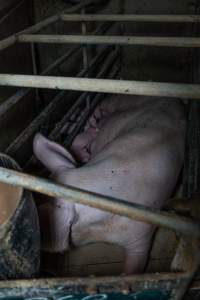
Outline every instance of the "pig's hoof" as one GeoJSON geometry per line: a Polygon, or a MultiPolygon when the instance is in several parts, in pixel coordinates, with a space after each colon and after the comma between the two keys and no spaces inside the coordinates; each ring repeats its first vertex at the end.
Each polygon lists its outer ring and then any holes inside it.
{"type": "MultiPolygon", "coordinates": [[[[35,205],[33,201],[31,192],[22,189],[22,188],[14,187],[2,183],[0,186],[0,279],[9,279],[28,278],[37,276],[40,264],[40,238],[38,217],[35,205]]],[[[20,169],[16,162],[6,155],[0,153],[0,166],[20,171],[20,169]]]]}

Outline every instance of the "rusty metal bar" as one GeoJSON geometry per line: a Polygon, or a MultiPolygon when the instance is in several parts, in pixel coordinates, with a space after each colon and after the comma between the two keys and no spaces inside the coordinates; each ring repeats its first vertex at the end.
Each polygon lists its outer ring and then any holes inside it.
{"type": "MultiPolygon", "coordinates": [[[[59,291],[59,295],[61,292],[61,299],[63,294],[66,295],[68,291],[73,294],[77,293],[77,289],[81,293],[87,294],[92,292],[94,293],[120,293],[127,294],[131,291],[139,291],[144,290],[144,284],[146,290],[161,290],[170,291],[186,279],[188,275],[177,271],[177,273],[159,273],[138,275],[126,276],[111,276],[97,277],[91,276],[90,278],[86,277],[80,278],[58,278],[26,280],[18,280],[0,281],[0,297],[38,297],[42,300],[41,297],[51,297],[55,295],[55,291],[59,291]]],[[[198,281],[197,280],[191,288],[193,290],[199,287],[198,281]]]]}
{"type": "MultiPolygon", "coordinates": [[[[54,111],[59,104],[65,93],[64,90],[57,95],[56,96],[47,106],[30,124],[13,142],[6,150],[5,152],[11,156],[13,156],[23,145],[40,127],[46,119],[48,119],[50,114],[54,111]]],[[[77,74],[77,76],[84,76],[92,69],[96,67],[99,62],[108,50],[107,48],[103,48],[96,56],[91,62],[89,69],[84,69],[77,74]]],[[[78,50],[80,49],[75,49],[78,50]]]]}
{"type": "Polygon", "coordinates": [[[187,99],[200,99],[200,84],[167,83],[153,82],[133,81],[123,80],[99,79],[93,79],[70,77],[41,76],[22,75],[0,74],[0,86],[15,86],[37,88],[42,88],[62,90],[86,91],[90,92],[111,93],[116,94],[139,95],[154,96],[173,97],[187,99]]]}
{"type": "Polygon", "coordinates": [[[181,23],[179,22],[188,23],[196,23],[200,22],[200,16],[198,15],[150,15],[128,14],[87,14],[83,15],[77,14],[69,14],[71,15],[62,14],[60,17],[62,21],[74,21],[83,22],[98,21],[119,22],[170,22],[181,23]]]}
{"type": "MultiPolygon", "coordinates": [[[[17,41],[18,39],[18,35],[22,34],[35,33],[48,26],[60,20],[60,14],[56,14],[56,15],[50,17],[30,27],[26,28],[26,29],[11,36],[1,41],[0,42],[0,51],[9,47],[10,46],[14,45],[17,41]]],[[[98,1],[96,0],[84,0],[86,1],[81,1],[81,3],[74,6],[65,10],[65,13],[71,13],[75,12],[88,5],[92,3],[94,3],[98,1]]]]}
{"type": "Polygon", "coordinates": [[[13,45],[17,42],[17,37],[18,36],[14,35],[12,36],[11,36],[2,40],[1,42],[0,40],[0,51],[5,49],[13,45]]]}
{"type": "Polygon", "coordinates": [[[187,218],[177,216],[172,214],[161,212],[146,206],[117,199],[103,196],[93,193],[84,191],[74,187],[60,185],[48,180],[26,174],[3,168],[0,168],[0,182],[22,187],[26,189],[47,195],[51,197],[63,198],[71,202],[77,203],[106,211],[138,221],[144,222],[168,228],[187,236],[196,238],[200,238],[200,224],[194,222],[187,218]]]}
{"type": "Polygon", "coordinates": [[[104,36],[84,35],[86,36],[80,35],[50,35],[36,34],[38,35],[30,34],[20,34],[17,38],[17,42],[28,43],[36,43],[71,44],[78,44],[97,45],[101,44],[102,45],[119,45],[123,46],[138,45],[148,46],[171,47],[190,47],[194,48],[196,47],[200,48],[200,38],[186,37],[160,37],[138,36],[104,36]]]}

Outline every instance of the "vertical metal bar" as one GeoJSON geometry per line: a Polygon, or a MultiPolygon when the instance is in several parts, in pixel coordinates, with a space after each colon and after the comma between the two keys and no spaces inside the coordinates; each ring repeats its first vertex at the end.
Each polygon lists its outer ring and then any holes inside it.
{"type": "MultiPolygon", "coordinates": [[[[31,48],[31,53],[32,61],[33,73],[34,75],[38,75],[39,74],[37,66],[36,57],[36,51],[35,46],[36,48],[35,44],[32,43],[30,44],[31,48]]],[[[39,105],[40,101],[39,89],[36,88],[35,90],[35,94],[36,100],[39,105]]]]}
{"type": "MultiPolygon", "coordinates": [[[[83,67],[84,69],[88,69],[89,64],[88,49],[89,46],[85,45],[82,45],[83,57],[83,67]]],[[[87,27],[86,22],[81,22],[81,25],[82,35],[86,35],[87,33],[87,27]]],[[[86,98],[86,105],[89,109],[90,103],[90,95],[88,94],[86,98]]],[[[85,6],[81,11],[82,14],[85,14],[85,6]]]]}

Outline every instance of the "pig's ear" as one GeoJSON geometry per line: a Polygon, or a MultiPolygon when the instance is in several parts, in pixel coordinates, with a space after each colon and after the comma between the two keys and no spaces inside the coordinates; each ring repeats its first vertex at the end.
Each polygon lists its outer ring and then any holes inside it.
{"type": "Polygon", "coordinates": [[[49,140],[42,135],[38,133],[35,137],[33,143],[33,150],[35,155],[41,162],[51,173],[55,173],[64,168],[74,168],[76,167],[76,163],[73,157],[72,156],[65,148],[58,144],[49,140]]]}

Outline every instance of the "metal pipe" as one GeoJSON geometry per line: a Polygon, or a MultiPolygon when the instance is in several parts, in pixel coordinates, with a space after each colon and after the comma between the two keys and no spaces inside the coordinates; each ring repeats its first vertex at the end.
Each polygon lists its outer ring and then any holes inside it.
{"type": "Polygon", "coordinates": [[[168,228],[190,237],[200,238],[200,225],[191,221],[191,220],[183,217],[179,217],[175,215],[158,211],[142,205],[121,200],[109,197],[102,196],[72,187],[60,185],[48,180],[26,174],[3,168],[0,168],[0,181],[11,185],[18,186],[53,197],[62,198],[74,203],[77,203],[106,211],[135,220],[152,224],[168,228]]]}
{"type": "MultiPolygon", "coordinates": [[[[31,53],[32,63],[33,73],[34,75],[38,75],[39,74],[38,69],[38,67],[36,59],[36,45],[33,43],[30,44],[31,48],[31,53]]],[[[40,96],[39,91],[37,88],[35,91],[35,98],[38,104],[39,104],[40,100],[40,96]]]]}
{"type": "MultiPolygon", "coordinates": [[[[15,34],[7,38],[0,41],[0,51],[13,45],[17,42],[18,38],[17,40],[18,35],[22,34],[35,33],[46,27],[51,24],[55,23],[55,22],[60,20],[60,14],[56,14],[30,27],[26,28],[26,29],[15,34]]],[[[70,8],[65,10],[65,13],[72,13],[76,11],[81,9],[81,8],[90,4],[93,3],[97,2],[97,0],[86,0],[70,8]]]]}
{"type": "MultiPolygon", "coordinates": [[[[107,294],[113,292],[126,295],[126,293],[128,298],[137,298],[132,295],[132,291],[139,291],[144,290],[144,285],[146,290],[161,290],[169,292],[174,289],[187,279],[188,275],[182,272],[171,273],[157,273],[133,275],[129,276],[109,276],[95,277],[95,276],[76,278],[72,277],[62,278],[50,278],[29,280],[0,280],[0,294],[1,298],[6,298],[17,297],[28,299],[35,299],[36,298],[42,300],[48,299],[55,294],[54,298],[61,299],[65,294],[65,298],[69,299],[69,293],[73,295],[78,293],[85,294],[94,294],[94,298],[105,298],[103,297],[95,297],[95,294],[107,294]]],[[[199,290],[199,283],[198,277],[191,287],[190,291],[199,290]]]]}
{"type": "Polygon", "coordinates": [[[17,37],[18,36],[15,35],[11,36],[2,40],[1,42],[0,40],[0,51],[6,49],[4,48],[9,48],[7,47],[14,45],[17,41],[17,37]]]}
{"type": "Polygon", "coordinates": [[[187,99],[200,99],[200,84],[167,83],[152,82],[134,81],[120,80],[102,79],[90,79],[86,78],[66,77],[44,76],[18,75],[4,74],[0,74],[0,86],[16,86],[38,88],[43,88],[60,90],[64,90],[85,91],[92,92],[111,93],[116,94],[139,95],[154,96],[173,97],[187,99]]]}
{"type": "MultiPolygon", "coordinates": [[[[47,106],[31,123],[28,127],[23,130],[22,132],[5,151],[8,155],[13,156],[34,133],[38,130],[45,120],[49,118],[50,114],[53,113],[58,106],[62,98],[64,97],[65,93],[64,91],[61,91],[47,106]]],[[[95,67],[102,58],[108,49],[104,47],[95,57],[91,62],[91,63],[88,69],[84,69],[77,74],[77,77],[81,76],[85,76],[89,71],[95,67]]],[[[69,58],[75,49],[74,50],[68,51],[68,52],[69,58]]],[[[78,49],[76,48],[76,50],[80,50],[78,49]]],[[[59,60],[61,61],[61,57],[59,60]]]]}
{"type": "Polygon", "coordinates": [[[160,37],[138,36],[109,36],[79,35],[47,35],[39,34],[35,35],[31,34],[22,34],[17,37],[18,42],[29,43],[38,43],[69,44],[73,44],[102,45],[120,45],[124,46],[137,45],[149,46],[170,47],[200,47],[200,38],[186,37],[160,37]]]}
{"type": "MultiPolygon", "coordinates": [[[[101,100],[103,98],[103,94],[96,94],[92,100],[89,108],[86,107],[86,111],[85,112],[79,121],[77,125],[70,134],[65,140],[64,144],[63,144],[66,148],[70,147],[73,142],[73,141],[77,135],[81,130],[83,128],[89,117],[92,113],[97,105],[101,100]]],[[[114,69],[111,73],[108,71],[109,66],[112,71],[112,67],[111,65],[113,64],[117,57],[117,52],[116,50],[115,57],[110,57],[108,62],[107,63],[107,68],[103,68],[100,73],[101,73],[99,76],[100,76],[106,72],[106,71],[110,73],[109,75],[109,78],[114,78],[118,72],[118,69],[114,69]]],[[[64,126],[63,121],[67,119],[67,114],[62,120],[63,128],[64,126]]],[[[61,130],[62,134],[65,133],[65,130],[61,130]]]]}
{"type": "MultiPolygon", "coordinates": [[[[24,97],[30,92],[31,92],[31,88],[23,88],[19,90],[13,95],[5,101],[0,105],[0,119],[6,113],[24,97]]],[[[80,47],[75,47],[71,49],[67,52],[67,53],[60,57],[45,69],[41,74],[42,75],[48,74],[48,73],[52,71],[61,64],[69,58],[79,50],[82,48],[80,47]]]]}
{"type": "Polygon", "coordinates": [[[174,22],[178,23],[182,22],[187,23],[193,23],[200,22],[200,16],[198,15],[151,15],[125,14],[87,14],[83,15],[77,14],[69,14],[71,15],[62,14],[60,17],[62,21],[75,21],[82,22],[95,21],[122,22],[174,22]]]}
{"type": "MultiPolygon", "coordinates": [[[[84,102],[87,97],[88,93],[83,93],[74,104],[67,113],[62,119],[55,127],[54,129],[48,137],[54,140],[58,140],[57,139],[61,130],[66,124],[69,119],[74,113],[79,106],[84,103],[84,102]]],[[[102,68],[97,75],[97,78],[100,78],[101,76],[105,76],[106,71],[108,71],[108,68],[111,67],[111,66],[117,57],[118,53],[116,50],[115,52],[111,53],[110,54],[106,60],[105,60],[102,68]]],[[[92,102],[93,103],[94,99],[92,102]]]]}
{"type": "Polygon", "coordinates": [[[15,12],[19,7],[23,5],[23,3],[27,0],[22,0],[22,1],[18,3],[8,11],[9,12],[0,19],[0,24],[1,24],[15,12]]]}
{"type": "MultiPolygon", "coordinates": [[[[10,109],[15,105],[24,97],[31,91],[31,89],[23,88],[18,91],[13,95],[5,101],[0,105],[0,118],[10,109]]],[[[80,46],[78,47],[76,46],[68,51],[68,52],[59,58],[55,61],[42,72],[41,75],[43,75],[47,74],[53,70],[68,59],[72,55],[81,48],[80,46]]],[[[105,23],[101,25],[97,27],[98,28],[94,31],[94,35],[95,34],[99,32],[103,32],[102,33],[106,31],[110,28],[110,24],[109,26],[105,23]]]]}
{"type": "MultiPolygon", "coordinates": [[[[85,45],[82,46],[83,62],[83,68],[87,69],[88,68],[89,60],[89,46],[85,45]]],[[[87,26],[86,22],[82,22],[81,25],[81,29],[82,35],[86,35],[87,33],[87,26]]],[[[90,96],[88,93],[87,98],[87,105],[89,108],[90,102],[90,96]]],[[[84,14],[85,14],[85,8],[86,7],[82,8],[81,13],[84,14]]]]}

